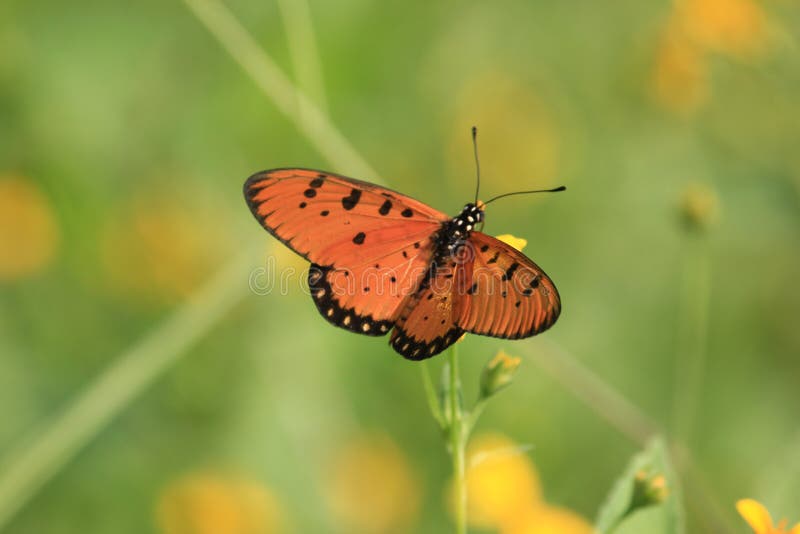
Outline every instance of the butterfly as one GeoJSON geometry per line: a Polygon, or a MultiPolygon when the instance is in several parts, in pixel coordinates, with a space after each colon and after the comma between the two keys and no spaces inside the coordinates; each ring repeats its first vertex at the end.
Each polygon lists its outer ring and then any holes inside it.
{"type": "Polygon", "coordinates": [[[561,310],[560,297],[554,283],[533,261],[506,243],[474,229],[484,221],[484,203],[469,203],[453,218],[417,200],[387,188],[328,172],[299,168],[280,168],[254,173],[244,184],[244,196],[255,218],[272,235],[311,263],[308,278],[309,291],[321,315],[330,323],[353,332],[371,336],[383,336],[391,331],[390,346],[407,359],[420,360],[436,355],[458,340],[465,332],[507,339],[525,338],[542,332],[555,324],[561,310]]]}

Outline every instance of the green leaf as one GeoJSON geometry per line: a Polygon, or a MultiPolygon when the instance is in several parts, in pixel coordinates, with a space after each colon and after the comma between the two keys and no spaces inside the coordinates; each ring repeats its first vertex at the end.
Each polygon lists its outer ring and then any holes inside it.
{"type": "Polygon", "coordinates": [[[644,450],[633,457],[623,475],[618,479],[600,510],[596,522],[596,530],[598,534],[630,534],[644,532],[651,534],[685,534],[685,523],[680,488],[669,457],[668,449],[662,438],[656,436],[644,450]],[[666,482],[667,496],[663,501],[656,499],[648,500],[643,498],[642,492],[647,490],[647,482],[662,474],[666,482]],[[642,474],[646,474],[646,480],[641,478],[642,474]],[[640,477],[637,481],[637,473],[640,477]]]}

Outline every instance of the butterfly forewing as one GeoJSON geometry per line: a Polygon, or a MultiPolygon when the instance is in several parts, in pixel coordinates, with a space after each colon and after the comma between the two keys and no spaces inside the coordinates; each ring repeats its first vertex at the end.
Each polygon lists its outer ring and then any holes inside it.
{"type": "Polygon", "coordinates": [[[460,313],[457,324],[467,332],[502,338],[524,338],[540,333],[554,324],[560,313],[560,297],[552,281],[534,262],[512,247],[497,239],[479,232],[472,232],[467,244],[475,258],[469,263],[465,263],[463,268],[470,273],[466,276],[470,285],[461,297],[460,313]]]}
{"type": "Polygon", "coordinates": [[[310,291],[320,312],[330,322],[348,330],[369,335],[386,334],[398,315],[400,306],[405,297],[416,292],[430,262],[433,248],[432,240],[447,216],[407,196],[372,184],[328,173],[303,169],[279,169],[255,174],[245,183],[245,196],[254,215],[269,232],[314,264],[309,274],[310,291]]]}
{"type": "Polygon", "coordinates": [[[441,222],[447,219],[446,215],[422,203],[396,192],[354,179],[307,169],[276,169],[255,174],[245,182],[245,196],[254,215],[267,230],[298,253],[315,263],[327,266],[343,266],[367,260],[376,243],[382,239],[402,240],[404,235],[429,235],[438,229],[441,222]]]}

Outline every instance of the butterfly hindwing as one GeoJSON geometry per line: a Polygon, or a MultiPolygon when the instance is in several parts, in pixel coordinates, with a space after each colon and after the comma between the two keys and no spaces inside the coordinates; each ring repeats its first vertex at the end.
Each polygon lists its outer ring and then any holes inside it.
{"type": "Polygon", "coordinates": [[[467,332],[495,337],[514,339],[527,337],[540,333],[554,324],[560,313],[561,308],[560,297],[553,282],[535,263],[513,247],[495,238],[479,232],[473,232],[467,242],[475,259],[464,265],[469,286],[461,296],[460,312],[457,324],[467,332]]]}
{"type": "Polygon", "coordinates": [[[419,360],[432,357],[444,350],[460,338],[464,331],[457,324],[460,313],[461,299],[466,281],[464,277],[466,272],[455,257],[441,259],[441,265],[432,266],[419,291],[407,299],[392,335],[390,343],[395,350],[408,359],[419,360]]]}
{"type": "Polygon", "coordinates": [[[360,263],[338,268],[313,265],[309,273],[309,285],[311,294],[321,314],[331,323],[354,332],[375,336],[386,334],[398,316],[406,298],[417,292],[431,261],[432,249],[431,236],[413,236],[412,242],[406,237],[397,241],[381,241],[376,245],[370,258],[360,263]]]}
{"type": "Polygon", "coordinates": [[[393,326],[392,318],[384,319],[380,317],[391,317],[392,313],[388,315],[379,315],[374,310],[365,309],[357,312],[355,307],[347,305],[340,296],[336,295],[334,288],[336,284],[334,280],[338,274],[331,268],[327,268],[312,264],[309,273],[308,281],[311,294],[320,314],[332,324],[356,333],[373,336],[385,335],[393,326]]]}

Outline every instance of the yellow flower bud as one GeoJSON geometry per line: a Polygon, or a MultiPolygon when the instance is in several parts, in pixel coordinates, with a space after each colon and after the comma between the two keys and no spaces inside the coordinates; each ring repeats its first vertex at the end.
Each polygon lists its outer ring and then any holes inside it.
{"type": "Polygon", "coordinates": [[[644,470],[640,470],[634,477],[634,487],[630,505],[626,515],[629,515],[636,510],[650,506],[662,503],[669,497],[669,489],[665,478],[663,474],[659,474],[653,475],[644,470]]]}
{"type": "Polygon", "coordinates": [[[512,381],[521,363],[521,359],[507,354],[503,351],[499,351],[485,366],[481,374],[480,389],[480,393],[482,397],[489,397],[509,385],[512,381]]]}
{"type": "Polygon", "coordinates": [[[718,197],[713,189],[707,186],[698,184],[693,184],[686,189],[683,195],[680,205],[680,211],[682,220],[690,230],[703,231],[716,221],[719,213],[718,197]]]}

